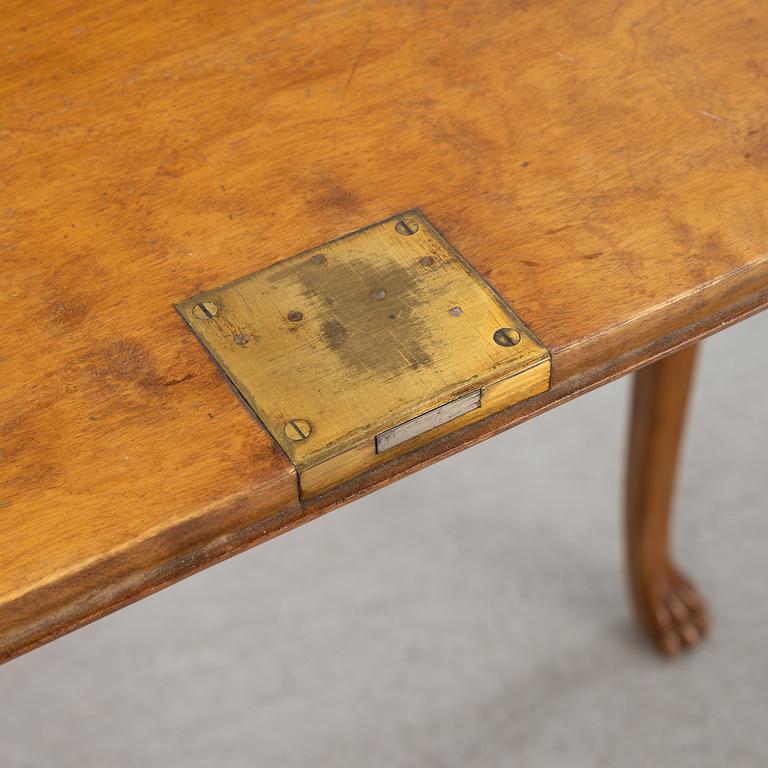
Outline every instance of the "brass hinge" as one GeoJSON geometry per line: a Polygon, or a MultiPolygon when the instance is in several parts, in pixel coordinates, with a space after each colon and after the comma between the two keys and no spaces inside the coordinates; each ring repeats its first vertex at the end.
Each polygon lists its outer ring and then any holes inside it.
{"type": "Polygon", "coordinates": [[[178,310],[297,468],[302,497],[313,496],[380,463],[549,388],[550,355],[510,308],[417,211],[410,211],[289,258],[237,281],[179,303],[178,310]]]}

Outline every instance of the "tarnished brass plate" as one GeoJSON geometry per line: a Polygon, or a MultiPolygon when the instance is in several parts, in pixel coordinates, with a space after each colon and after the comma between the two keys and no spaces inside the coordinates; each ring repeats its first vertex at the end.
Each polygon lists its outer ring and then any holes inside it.
{"type": "Polygon", "coordinates": [[[178,310],[298,469],[302,496],[314,495],[393,457],[549,388],[550,355],[493,289],[463,260],[418,211],[411,211],[314,248],[225,286],[201,294],[178,304],[178,310]]]}

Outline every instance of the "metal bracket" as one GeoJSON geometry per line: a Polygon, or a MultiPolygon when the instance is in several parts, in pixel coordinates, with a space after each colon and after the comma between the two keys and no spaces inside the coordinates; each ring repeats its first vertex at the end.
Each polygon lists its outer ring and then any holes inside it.
{"type": "Polygon", "coordinates": [[[551,356],[508,306],[417,211],[410,211],[277,263],[250,276],[179,303],[178,310],[296,466],[303,498],[316,494],[382,462],[548,388],[551,356]]]}

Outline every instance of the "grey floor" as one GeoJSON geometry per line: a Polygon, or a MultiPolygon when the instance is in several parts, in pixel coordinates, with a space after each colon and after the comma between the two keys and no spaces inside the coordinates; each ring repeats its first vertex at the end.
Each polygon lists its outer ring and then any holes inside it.
{"type": "Polygon", "coordinates": [[[696,653],[669,663],[652,654],[631,623],[622,580],[619,509],[628,381],[617,382],[178,585],[0,668],[0,767],[55,766],[281,766],[441,766],[688,766],[768,766],[768,473],[766,469],[768,312],[708,340],[704,346],[682,471],[677,528],[681,561],[708,596],[715,622],[713,634],[696,653]]]}

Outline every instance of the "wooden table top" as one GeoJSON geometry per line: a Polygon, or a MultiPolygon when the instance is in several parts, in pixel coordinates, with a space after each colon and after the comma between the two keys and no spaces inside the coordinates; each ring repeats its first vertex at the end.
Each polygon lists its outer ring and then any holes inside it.
{"type": "Polygon", "coordinates": [[[40,4],[10,0],[0,21],[0,243],[3,302],[0,396],[0,656],[7,659],[194,571],[744,317],[768,304],[768,49],[765,45],[768,6],[760,2],[584,2],[374,3],[131,2],[54,0],[40,4]],[[421,449],[310,502],[299,503],[293,466],[238,399],[174,309],[175,302],[403,210],[418,207],[478,271],[491,282],[552,353],[551,391],[421,449]]]}

